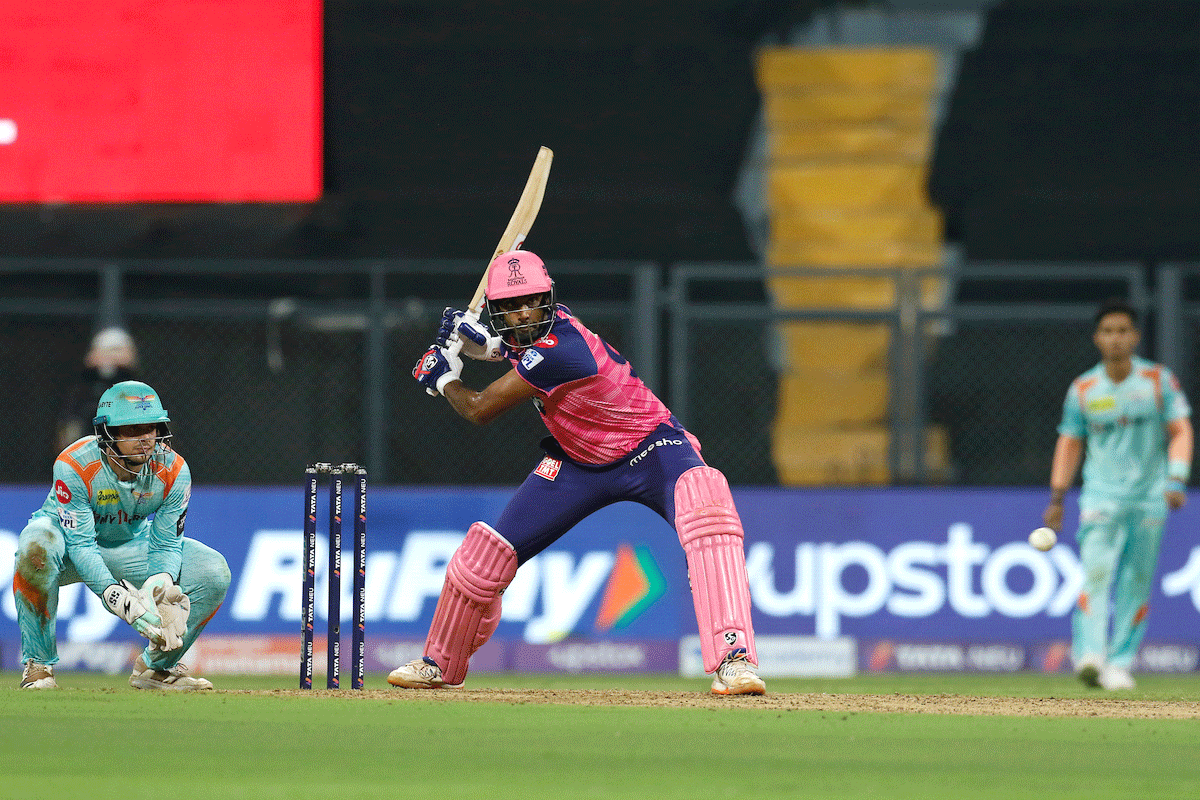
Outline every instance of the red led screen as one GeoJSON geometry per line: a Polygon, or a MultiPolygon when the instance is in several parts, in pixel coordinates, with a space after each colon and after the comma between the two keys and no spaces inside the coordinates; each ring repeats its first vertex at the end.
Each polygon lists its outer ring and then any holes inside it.
{"type": "Polygon", "coordinates": [[[2,2],[0,12],[0,202],[291,202],[317,199],[321,190],[321,0],[56,0],[52,2],[2,2]]]}

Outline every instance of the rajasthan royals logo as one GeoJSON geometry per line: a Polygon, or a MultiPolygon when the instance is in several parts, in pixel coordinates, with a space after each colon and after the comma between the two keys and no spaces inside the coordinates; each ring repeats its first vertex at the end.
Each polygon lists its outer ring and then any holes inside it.
{"type": "Polygon", "coordinates": [[[155,400],[155,396],[151,394],[152,395],[136,396],[125,395],[125,399],[133,404],[135,409],[142,411],[148,410],[151,406],[151,401],[155,400]]]}
{"type": "Polygon", "coordinates": [[[512,258],[507,261],[509,271],[509,275],[507,281],[508,286],[524,285],[528,282],[521,272],[521,264],[518,258],[512,258]]]}

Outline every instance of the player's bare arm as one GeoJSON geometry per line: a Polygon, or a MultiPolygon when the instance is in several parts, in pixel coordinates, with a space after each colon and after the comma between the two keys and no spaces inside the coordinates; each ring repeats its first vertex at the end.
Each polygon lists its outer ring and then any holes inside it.
{"type": "Polygon", "coordinates": [[[515,369],[510,371],[481,391],[472,390],[460,381],[452,381],[443,387],[443,393],[450,404],[459,415],[476,425],[485,425],[517,405],[534,397],[536,393],[536,389],[518,376],[515,369]]]}
{"type": "Polygon", "coordinates": [[[1166,499],[1170,509],[1177,510],[1186,503],[1185,485],[1190,472],[1194,448],[1194,430],[1189,418],[1185,417],[1168,422],[1166,426],[1168,441],[1167,453],[1169,465],[1169,478],[1166,499]]]}
{"type": "Polygon", "coordinates": [[[1082,460],[1083,448],[1083,440],[1074,436],[1060,435],[1056,443],[1052,464],[1050,481],[1051,497],[1042,517],[1045,525],[1057,531],[1062,529],[1063,515],[1063,500],[1074,480],[1082,460]]]}

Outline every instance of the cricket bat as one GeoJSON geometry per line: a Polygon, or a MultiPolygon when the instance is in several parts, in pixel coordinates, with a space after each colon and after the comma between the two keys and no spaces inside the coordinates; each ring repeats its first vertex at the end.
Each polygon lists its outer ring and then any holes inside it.
{"type": "MultiPolygon", "coordinates": [[[[500,254],[519,248],[527,236],[536,218],[541,206],[550,171],[553,153],[549,147],[541,146],[517,205],[496,248],[488,260],[488,266],[500,254]]],[[[488,277],[488,269],[486,269],[469,304],[467,309],[477,320],[481,313],[488,277]]]]}
{"type": "MultiPolygon", "coordinates": [[[[481,315],[491,262],[500,254],[519,248],[527,236],[539,212],[548,180],[553,154],[550,148],[541,146],[514,211],[493,253],[488,259],[483,275],[465,312],[477,321],[481,315]]],[[[455,338],[448,347],[456,354],[462,347],[461,339],[455,338]]],[[[435,397],[437,392],[427,388],[427,393],[435,397]]]]}

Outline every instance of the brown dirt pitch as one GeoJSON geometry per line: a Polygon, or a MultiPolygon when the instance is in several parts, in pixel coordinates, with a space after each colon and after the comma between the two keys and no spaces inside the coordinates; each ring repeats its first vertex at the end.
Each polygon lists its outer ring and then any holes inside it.
{"type": "Polygon", "coordinates": [[[986,697],[950,694],[928,695],[895,694],[883,695],[816,693],[770,693],[762,697],[722,697],[696,692],[505,689],[462,689],[422,691],[396,689],[347,692],[276,690],[267,693],[294,695],[330,695],[370,700],[496,703],[515,705],[543,704],[589,706],[621,706],[714,709],[738,708],[777,711],[821,711],[845,713],[861,712],[1036,717],[1092,717],[1158,719],[1200,719],[1200,702],[1141,700],[1116,698],[986,697]]]}

